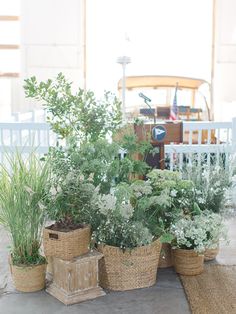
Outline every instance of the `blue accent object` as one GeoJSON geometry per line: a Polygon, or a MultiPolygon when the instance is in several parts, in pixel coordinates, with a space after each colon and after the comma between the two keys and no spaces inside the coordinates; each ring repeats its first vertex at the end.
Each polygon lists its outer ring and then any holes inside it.
{"type": "Polygon", "coordinates": [[[165,136],[166,138],[167,132],[167,131],[165,127],[158,125],[159,126],[155,126],[152,130],[152,135],[153,139],[157,141],[161,141],[164,140],[165,136]]]}

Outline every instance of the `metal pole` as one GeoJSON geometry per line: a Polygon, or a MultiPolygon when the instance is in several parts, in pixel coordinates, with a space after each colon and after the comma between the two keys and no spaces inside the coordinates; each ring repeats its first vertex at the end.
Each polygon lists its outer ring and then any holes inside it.
{"type": "Polygon", "coordinates": [[[123,121],[126,122],[125,108],[125,104],[126,88],[126,78],[125,73],[126,67],[126,63],[123,63],[122,65],[123,71],[122,86],[122,113],[123,121]]]}
{"type": "Polygon", "coordinates": [[[122,65],[122,73],[123,71],[122,78],[122,115],[123,121],[125,124],[126,120],[125,108],[126,88],[126,72],[125,74],[126,69],[126,65],[131,62],[131,60],[130,58],[126,56],[121,56],[123,57],[118,57],[117,62],[118,63],[122,65]]]}

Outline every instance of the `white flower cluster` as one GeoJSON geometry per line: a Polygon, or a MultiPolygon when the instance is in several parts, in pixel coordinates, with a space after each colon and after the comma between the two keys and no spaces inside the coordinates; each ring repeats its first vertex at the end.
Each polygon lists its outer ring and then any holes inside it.
{"type": "Polygon", "coordinates": [[[206,248],[216,248],[218,244],[219,240],[222,236],[225,238],[225,228],[220,215],[208,212],[204,212],[200,215],[197,215],[192,218],[190,217],[186,217],[179,220],[175,223],[171,225],[170,231],[175,238],[175,247],[185,249],[192,249],[200,253],[205,251],[206,248]]]}
{"type": "Polygon", "coordinates": [[[149,181],[135,181],[131,186],[131,188],[134,194],[134,196],[138,198],[143,196],[144,195],[150,195],[152,193],[152,189],[151,185],[149,181]]]}
{"type": "Polygon", "coordinates": [[[117,200],[115,196],[111,194],[106,194],[108,195],[99,195],[98,202],[98,206],[100,213],[106,215],[110,212],[108,211],[113,211],[116,207],[116,200],[117,200]]]}
{"type": "Polygon", "coordinates": [[[133,215],[134,209],[130,202],[126,202],[118,203],[116,196],[115,196],[112,194],[109,194],[105,195],[99,195],[98,198],[98,206],[100,213],[106,216],[110,216],[108,215],[115,211],[119,213],[122,218],[128,219],[132,217],[133,215]]]}

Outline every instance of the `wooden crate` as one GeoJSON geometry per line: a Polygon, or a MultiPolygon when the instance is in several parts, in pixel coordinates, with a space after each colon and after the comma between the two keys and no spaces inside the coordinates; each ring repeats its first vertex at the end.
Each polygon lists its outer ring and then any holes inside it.
{"type": "Polygon", "coordinates": [[[53,278],[52,282],[46,290],[50,294],[55,297],[66,305],[78,303],[86,300],[93,299],[105,295],[105,293],[102,288],[98,286],[98,260],[104,256],[100,253],[95,251],[87,254],[74,259],[71,261],[67,261],[57,258],[52,258],[52,274],[53,278]]]}

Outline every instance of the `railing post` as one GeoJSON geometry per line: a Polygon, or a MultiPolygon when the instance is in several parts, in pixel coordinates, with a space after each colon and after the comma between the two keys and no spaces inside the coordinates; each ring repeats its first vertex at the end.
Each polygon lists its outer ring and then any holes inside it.
{"type": "Polygon", "coordinates": [[[14,122],[20,122],[20,112],[16,112],[11,115],[14,117],[14,122]]]}
{"type": "Polygon", "coordinates": [[[232,153],[236,153],[236,118],[235,116],[232,120],[232,153]]]}

